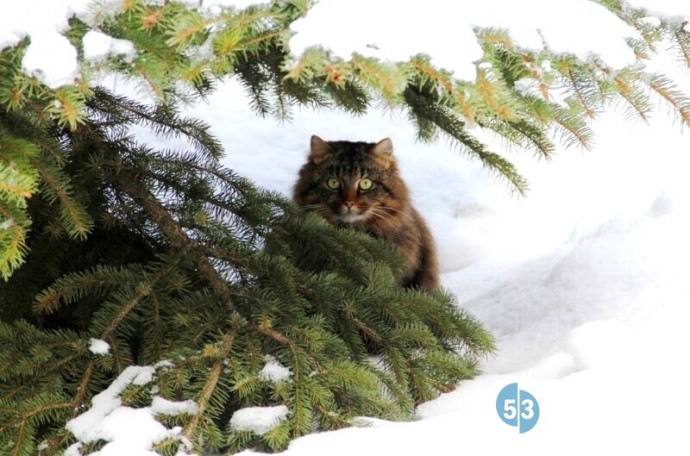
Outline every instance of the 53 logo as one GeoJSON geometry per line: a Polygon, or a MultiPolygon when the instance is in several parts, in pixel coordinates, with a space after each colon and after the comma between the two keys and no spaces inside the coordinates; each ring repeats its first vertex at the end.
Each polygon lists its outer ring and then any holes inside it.
{"type": "Polygon", "coordinates": [[[533,395],[526,391],[518,389],[518,383],[511,383],[504,387],[499,393],[496,403],[497,412],[502,421],[510,426],[517,427],[520,433],[525,433],[532,429],[536,424],[539,418],[539,404],[533,395]]]}

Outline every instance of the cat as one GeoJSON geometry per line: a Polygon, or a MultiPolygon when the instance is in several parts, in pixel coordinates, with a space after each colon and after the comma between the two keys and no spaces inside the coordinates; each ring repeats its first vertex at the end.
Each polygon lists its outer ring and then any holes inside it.
{"type": "Polygon", "coordinates": [[[343,141],[326,141],[315,135],[311,137],[308,161],[301,169],[293,194],[294,201],[306,210],[315,212],[334,226],[351,228],[360,227],[373,236],[394,244],[404,255],[404,271],[400,284],[405,287],[433,291],[439,288],[438,267],[433,239],[427,225],[411,203],[408,189],[399,174],[391,140],[387,138],[375,143],[343,141]]]}

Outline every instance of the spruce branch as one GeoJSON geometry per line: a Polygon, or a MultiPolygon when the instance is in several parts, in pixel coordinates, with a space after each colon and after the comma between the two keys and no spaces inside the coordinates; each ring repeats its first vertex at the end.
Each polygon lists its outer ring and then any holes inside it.
{"type": "Polygon", "coordinates": [[[476,107],[471,104],[463,92],[462,87],[452,81],[449,75],[437,69],[431,65],[429,57],[424,55],[419,55],[412,58],[410,62],[412,66],[417,72],[420,77],[420,85],[423,90],[427,84],[434,84],[438,90],[443,90],[452,100],[458,107],[458,111],[463,115],[465,119],[470,125],[475,123],[476,114],[476,107]]]}
{"type": "Polygon", "coordinates": [[[25,213],[23,207],[14,205],[6,205],[0,200],[0,216],[2,216],[2,229],[0,229],[0,275],[3,279],[7,280],[12,274],[23,262],[28,250],[26,243],[27,232],[30,222],[25,213]]]}
{"type": "Polygon", "coordinates": [[[127,123],[142,123],[152,128],[155,133],[164,137],[183,138],[193,146],[196,152],[202,155],[205,159],[216,161],[222,157],[223,149],[219,141],[208,132],[208,125],[196,119],[187,119],[180,117],[178,108],[169,103],[164,103],[154,107],[146,106],[120,96],[113,95],[101,88],[95,88],[94,97],[89,100],[88,107],[97,119],[102,119],[110,122],[127,123]]]}
{"type": "Polygon", "coordinates": [[[652,74],[643,80],[650,88],[654,92],[663,100],[669,104],[679,116],[681,120],[685,125],[690,124],[690,97],[680,91],[672,80],[662,75],[656,74],[652,74]]]}
{"type": "Polygon", "coordinates": [[[220,379],[224,366],[224,361],[229,355],[232,349],[234,338],[234,334],[230,333],[226,333],[223,338],[220,344],[216,359],[211,367],[210,371],[203,388],[196,400],[197,406],[197,411],[192,417],[185,427],[183,433],[185,437],[192,439],[200,422],[203,418],[209,403],[213,395],[216,391],[216,387],[220,379]]]}
{"type": "Polygon", "coordinates": [[[143,207],[146,212],[166,236],[171,243],[188,254],[212,289],[218,296],[227,299],[228,310],[232,312],[233,306],[230,300],[233,294],[228,284],[215,269],[198,245],[191,240],[157,198],[145,187],[138,182],[136,176],[122,174],[117,176],[114,185],[120,189],[143,207]]]}
{"type": "Polygon", "coordinates": [[[134,275],[141,276],[145,271],[138,265],[120,268],[114,268],[100,265],[88,272],[80,271],[61,277],[49,287],[36,296],[34,303],[34,311],[38,313],[48,315],[60,309],[60,300],[65,304],[73,304],[88,295],[101,297],[112,291],[123,283],[126,283],[128,278],[134,275]]]}
{"type": "Polygon", "coordinates": [[[155,280],[160,280],[161,275],[151,281],[141,282],[137,285],[135,290],[131,297],[124,301],[116,313],[109,318],[107,324],[100,333],[100,339],[109,340],[120,324],[137,305],[146,297],[151,293],[152,288],[155,284],[155,280]]]}
{"type": "Polygon", "coordinates": [[[571,68],[566,68],[563,73],[567,81],[570,83],[570,87],[573,91],[579,104],[584,110],[585,115],[590,118],[596,117],[598,111],[593,107],[594,105],[590,101],[591,95],[585,91],[592,91],[588,86],[583,86],[578,80],[571,68]]]}
{"type": "Polygon", "coordinates": [[[83,206],[73,196],[74,192],[68,178],[57,168],[48,161],[41,157],[32,159],[31,162],[34,167],[39,173],[47,199],[50,203],[59,202],[60,220],[61,224],[67,233],[74,238],[85,239],[87,235],[92,229],[94,223],[83,206]]]}
{"type": "Polygon", "coordinates": [[[501,85],[491,80],[488,72],[483,70],[477,70],[475,90],[490,112],[501,120],[509,122],[519,121],[509,102],[510,98],[506,97],[502,90],[501,85]]]}
{"type": "Polygon", "coordinates": [[[403,70],[404,67],[382,63],[374,59],[355,54],[351,59],[350,64],[354,71],[354,75],[366,86],[373,88],[376,92],[380,93],[384,100],[392,104],[397,100],[404,88],[407,82],[407,77],[403,70]]]}
{"type": "Polygon", "coordinates": [[[465,130],[465,124],[445,108],[436,103],[431,102],[428,98],[421,95],[418,88],[408,87],[404,94],[414,120],[418,122],[421,132],[425,133],[425,138],[430,138],[435,128],[439,128],[457,143],[463,146],[465,150],[479,158],[484,165],[491,170],[506,178],[517,192],[523,195],[527,188],[526,182],[511,163],[498,154],[491,152],[480,142],[465,130]]]}
{"type": "Polygon", "coordinates": [[[555,122],[560,128],[566,146],[578,145],[586,150],[590,150],[592,146],[593,131],[577,117],[573,118],[566,115],[562,117],[557,115],[555,122]]]}
{"type": "Polygon", "coordinates": [[[543,130],[540,127],[523,120],[518,121],[508,121],[508,125],[528,141],[529,147],[536,150],[544,158],[549,158],[551,154],[555,149],[555,145],[545,137],[543,130]]]}
{"type": "Polygon", "coordinates": [[[644,121],[648,121],[650,113],[652,112],[652,106],[647,96],[638,89],[619,76],[614,78],[614,83],[618,94],[634,112],[638,117],[644,121]]]}
{"type": "Polygon", "coordinates": [[[687,67],[690,67],[690,33],[687,32],[679,28],[677,28],[673,33],[674,38],[684,62],[687,67]]]}
{"type": "Polygon", "coordinates": [[[92,378],[94,371],[94,362],[89,360],[80,381],[72,402],[72,406],[74,411],[75,411],[74,415],[76,415],[76,411],[80,409],[84,402],[86,397],[89,392],[89,384],[92,378]]]}
{"type": "Polygon", "coordinates": [[[27,441],[32,439],[33,430],[37,424],[46,421],[51,417],[60,416],[64,416],[64,412],[73,408],[73,404],[70,402],[60,401],[61,397],[43,395],[25,404],[21,409],[17,409],[9,405],[6,406],[0,401],[0,416],[6,415],[13,416],[9,420],[0,425],[0,436],[13,430],[14,443],[13,441],[8,456],[19,456],[31,454],[31,445],[27,445],[27,441]]]}

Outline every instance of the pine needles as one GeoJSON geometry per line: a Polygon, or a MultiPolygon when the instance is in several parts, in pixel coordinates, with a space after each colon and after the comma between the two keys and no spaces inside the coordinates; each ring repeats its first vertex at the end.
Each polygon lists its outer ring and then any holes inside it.
{"type": "Polygon", "coordinates": [[[376,103],[406,113],[424,142],[442,136],[524,194],[528,184],[510,161],[478,139],[484,131],[494,133],[507,144],[548,159],[558,144],[588,148],[593,137],[589,122],[610,106],[620,106],[627,116],[647,119],[657,99],[668,105],[682,123],[690,123],[690,99],[667,76],[646,72],[643,62],[669,45],[681,63],[689,64],[690,42],[687,24],[665,19],[648,21],[648,13],[612,0],[600,2],[641,34],[628,42],[638,62],[615,70],[599,60],[518,47],[506,30],[487,28],[474,30],[484,55],[476,62],[476,77],[468,82],[432,65],[430,57],[421,54],[403,62],[385,62],[360,55],[344,60],[317,46],[293,57],[288,47],[291,24],[308,13],[310,0],[277,1],[247,8],[194,9],[177,2],[128,0],[111,11],[94,11],[93,24],[72,18],[66,35],[80,53],[81,76],[71,84],[53,90],[21,69],[29,38],[0,51],[0,279],[0,449],[11,455],[60,454],[72,443],[85,455],[109,443],[68,431],[63,425],[89,408],[92,399],[115,383],[113,393],[125,406],[142,409],[164,400],[196,402],[183,412],[157,411],[155,416],[170,432],[152,448],[164,456],[186,451],[280,450],[299,434],[351,425],[359,415],[408,420],[416,405],[476,374],[478,361],[493,350],[492,339],[479,322],[455,307],[453,296],[400,289],[395,283],[401,267],[398,253],[363,233],[335,230],[313,215],[305,214],[278,195],[265,192],[218,164],[223,149],[201,121],[181,117],[177,105],[205,97],[222,78],[236,78],[246,89],[252,106],[259,115],[289,118],[293,106],[342,109],[358,115],[376,103]],[[129,59],[117,54],[97,63],[83,60],[83,38],[92,28],[130,42],[137,53],[129,59]],[[92,86],[91,78],[101,70],[113,71],[143,86],[156,96],[156,106],[147,106],[92,86]],[[159,150],[128,135],[132,125],[144,125],[162,137],[182,139],[190,146],[187,153],[159,150]],[[280,411],[280,419],[264,430],[233,425],[232,417],[256,407],[280,411]],[[91,353],[91,339],[108,343],[108,354],[91,353]],[[276,379],[264,373],[269,364],[288,374],[276,379]]]}
{"type": "Polygon", "coordinates": [[[149,382],[127,384],[117,394],[125,407],[150,407],[154,400],[194,400],[196,409],[186,414],[157,414],[159,421],[183,431],[155,444],[160,454],[172,454],[190,445],[197,451],[278,450],[298,435],[351,425],[355,417],[364,415],[390,419],[410,419],[415,405],[453,388],[459,381],[477,374],[477,360],[493,350],[492,339],[479,323],[456,308],[452,296],[400,289],[395,279],[402,267],[397,251],[366,234],[332,228],[321,219],[298,209],[281,197],[260,190],[215,162],[220,149],[203,124],[181,118],[169,109],[152,109],[98,89],[87,105],[89,116],[77,130],[57,129],[52,139],[64,153],[62,167],[54,169],[79,191],[80,205],[93,224],[87,242],[94,255],[63,255],[85,242],[65,229],[65,236],[50,235],[50,227],[65,225],[60,207],[66,201],[47,192],[33,196],[26,208],[38,236],[30,237],[24,270],[37,270],[47,254],[58,253],[60,266],[39,278],[17,273],[0,290],[0,295],[19,294],[21,303],[31,299],[33,310],[0,323],[1,398],[4,409],[0,445],[11,445],[13,454],[57,454],[76,439],[83,455],[108,443],[90,440],[68,425],[76,434],[66,433],[64,423],[78,415],[119,373],[118,386],[131,365],[157,366],[149,382]],[[199,150],[195,153],[178,154],[141,145],[128,135],[128,126],[144,122],[163,134],[181,135],[199,150]],[[286,417],[264,433],[232,426],[230,417],[251,407],[286,407],[286,417]],[[262,372],[270,362],[289,372],[281,380],[268,377],[262,372]],[[107,254],[116,231],[127,245],[117,255],[107,254]],[[92,339],[108,343],[107,355],[92,353],[87,347],[92,339]],[[369,361],[372,349],[378,354],[376,364],[369,361]]]}

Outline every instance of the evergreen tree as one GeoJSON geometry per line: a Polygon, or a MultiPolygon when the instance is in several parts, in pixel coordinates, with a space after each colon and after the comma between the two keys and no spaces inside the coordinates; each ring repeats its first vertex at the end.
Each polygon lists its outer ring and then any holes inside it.
{"type": "MultiPolygon", "coordinates": [[[[158,442],[154,449],[164,456],[185,448],[203,451],[284,448],[291,438],[316,430],[343,427],[360,415],[397,419],[409,418],[415,406],[477,373],[477,361],[493,349],[492,339],[478,322],[455,306],[452,295],[401,289],[394,284],[401,265],[397,251],[361,233],[333,229],[318,218],[299,211],[281,196],[262,191],[217,163],[223,150],[202,122],[180,117],[176,104],[207,95],[219,78],[236,77],[244,84],[260,115],[286,116],[292,106],[339,107],[358,114],[380,99],[410,115],[424,141],[444,135],[523,192],[527,184],[511,163],[474,137],[473,127],[492,131],[518,146],[548,157],[555,147],[551,136],[558,134],[565,143],[588,147],[592,135],[586,121],[614,102],[645,118],[655,96],[669,103],[685,123],[690,120],[689,100],[665,76],[646,73],[642,64],[615,71],[599,61],[518,48],[505,30],[477,29],[477,39],[485,51],[474,81],[459,81],[421,55],[406,62],[388,63],[356,55],[345,61],[318,47],[293,58],[288,50],[289,25],[308,11],[308,0],[276,0],[269,5],[209,13],[174,2],[132,0],[100,12],[90,24],[73,17],[67,36],[80,51],[82,76],[75,84],[52,89],[22,70],[21,61],[30,39],[0,51],[0,272],[5,281],[0,283],[0,447],[5,455],[59,454],[77,440],[64,424],[90,407],[92,399],[118,376],[120,401],[133,407],[149,406],[157,398],[196,403],[182,413],[160,412],[158,419],[168,427],[181,426],[182,431],[158,442]],[[146,106],[112,94],[89,83],[95,71],[106,68],[146,85],[158,98],[157,106],[146,106]],[[137,54],[131,62],[117,55],[98,65],[83,60],[82,38],[92,29],[132,42],[137,54]],[[230,417],[251,407],[287,406],[287,417],[263,434],[233,426],[230,417]],[[144,123],[160,134],[185,138],[191,147],[186,155],[158,149],[127,136],[129,127],[144,123]],[[515,84],[524,77],[538,81],[542,96],[524,93],[515,84]],[[150,381],[138,380],[132,365],[153,366],[150,381]],[[103,356],[89,350],[90,341],[106,341],[111,351],[103,356]],[[278,379],[264,373],[267,366],[277,366],[288,374],[278,379]],[[556,104],[548,94],[558,87],[565,102],[556,104]],[[369,359],[371,346],[378,347],[376,364],[369,359]]],[[[687,64],[688,34],[680,23],[643,21],[644,12],[622,7],[619,1],[605,1],[605,6],[642,32],[643,41],[629,43],[642,63],[663,43],[671,43],[687,64]]],[[[107,442],[98,439],[81,442],[81,455],[96,450],[107,442]]]]}
{"type": "MultiPolygon", "coordinates": [[[[199,409],[190,416],[167,418],[184,427],[184,435],[206,451],[251,446],[272,449],[284,448],[289,438],[317,429],[329,429],[347,425],[355,415],[368,415],[397,419],[410,418],[414,404],[429,399],[476,373],[476,359],[492,348],[491,338],[474,319],[454,308],[452,296],[400,289],[395,283],[399,262],[397,253],[367,235],[331,228],[316,216],[308,216],[279,196],[264,192],[217,164],[219,147],[199,122],[183,119],[168,105],[150,108],[96,89],[86,104],[87,116],[76,129],[56,128],[48,142],[63,153],[63,170],[93,227],[85,240],[73,239],[60,225],[60,204],[48,194],[34,194],[27,207],[32,223],[25,264],[0,289],[0,306],[5,314],[0,326],[1,385],[0,435],[13,454],[35,454],[36,443],[45,441],[44,452],[52,455],[72,440],[63,425],[118,373],[133,364],[153,365],[167,359],[156,376],[157,395],[170,399],[196,399],[199,409]],[[287,404],[291,418],[264,436],[224,430],[231,414],[242,407],[287,404]],[[145,122],[167,135],[182,133],[196,149],[186,155],[152,149],[128,137],[128,126],[145,122]],[[291,369],[289,381],[276,384],[260,376],[269,358],[291,369]],[[112,350],[108,356],[96,356],[87,349],[90,339],[107,341],[112,350]],[[381,349],[381,366],[369,364],[366,340],[373,340],[381,349]]],[[[151,401],[153,390],[140,387],[122,394],[124,403],[136,406],[151,401]]],[[[175,454],[178,440],[160,442],[159,452],[175,454]]],[[[27,120],[8,114],[2,123],[21,126],[27,120]]],[[[82,454],[104,442],[90,442],[82,454]]]]}

